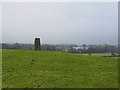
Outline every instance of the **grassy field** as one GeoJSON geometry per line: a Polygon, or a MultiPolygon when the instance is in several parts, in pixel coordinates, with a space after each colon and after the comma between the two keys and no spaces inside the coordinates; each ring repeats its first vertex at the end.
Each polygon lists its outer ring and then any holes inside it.
{"type": "MultiPolygon", "coordinates": [[[[101,56],[99,57],[106,56],[111,56],[111,53],[92,53],[91,56],[101,56]]],[[[85,55],[90,55],[88,53],[86,54],[82,54],[85,55]]],[[[118,53],[115,53],[115,55],[118,55],[118,53]]],[[[116,58],[118,58],[117,56],[116,58]]]]}
{"type": "Polygon", "coordinates": [[[2,72],[3,78],[2,80],[3,88],[117,88],[118,86],[118,59],[116,58],[92,56],[75,54],[61,52],[49,51],[41,51],[23,50],[3,50],[2,53],[2,66],[3,74],[2,72]]]}

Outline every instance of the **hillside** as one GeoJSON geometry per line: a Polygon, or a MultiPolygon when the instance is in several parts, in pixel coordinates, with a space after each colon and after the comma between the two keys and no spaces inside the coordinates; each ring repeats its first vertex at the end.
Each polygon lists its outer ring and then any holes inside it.
{"type": "Polygon", "coordinates": [[[48,51],[42,51],[24,50],[3,50],[2,53],[3,56],[2,57],[3,80],[2,79],[3,88],[26,88],[26,87],[30,88],[34,87],[32,88],[117,88],[118,86],[118,59],[116,58],[103,57],[93,56],[89,56],[77,54],[66,53],[62,52],[48,51]]]}

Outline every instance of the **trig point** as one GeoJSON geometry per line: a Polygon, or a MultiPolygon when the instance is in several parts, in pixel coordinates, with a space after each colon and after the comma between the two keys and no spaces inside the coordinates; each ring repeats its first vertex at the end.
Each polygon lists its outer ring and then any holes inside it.
{"type": "Polygon", "coordinates": [[[41,50],[40,38],[35,38],[34,46],[34,50],[41,50]]]}

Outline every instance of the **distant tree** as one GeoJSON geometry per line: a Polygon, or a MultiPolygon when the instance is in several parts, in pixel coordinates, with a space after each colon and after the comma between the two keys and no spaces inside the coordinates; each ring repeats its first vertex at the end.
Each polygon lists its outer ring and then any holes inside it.
{"type": "Polygon", "coordinates": [[[86,49],[87,45],[85,44],[82,45],[83,49],[82,52],[85,53],[86,53],[86,49]]]}
{"type": "Polygon", "coordinates": [[[111,52],[111,56],[113,56],[113,57],[117,55],[113,52],[111,52]]]}
{"type": "Polygon", "coordinates": [[[84,44],[81,46],[85,48],[83,49],[86,49],[86,44],[84,44]]]}
{"type": "Polygon", "coordinates": [[[6,43],[2,43],[2,49],[9,49],[10,47],[10,45],[6,43]]]}
{"type": "Polygon", "coordinates": [[[56,47],[52,45],[48,44],[44,44],[46,45],[42,45],[42,50],[45,50],[56,51],[56,47]]]}
{"type": "Polygon", "coordinates": [[[87,50],[87,52],[90,56],[94,51],[94,48],[93,47],[89,47],[87,50]]]}
{"type": "Polygon", "coordinates": [[[21,44],[17,43],[15,43],[13,49],[23,49],[21,44]]]}

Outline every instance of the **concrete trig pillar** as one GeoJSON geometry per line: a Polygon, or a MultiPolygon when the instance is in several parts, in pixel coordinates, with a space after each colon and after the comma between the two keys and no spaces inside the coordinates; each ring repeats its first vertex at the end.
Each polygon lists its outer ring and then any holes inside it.
{"type": "Polygon", "coordinates": [[[40,38],[35,38],[34,46],[34,50],[41,50],[40,38]]]}

